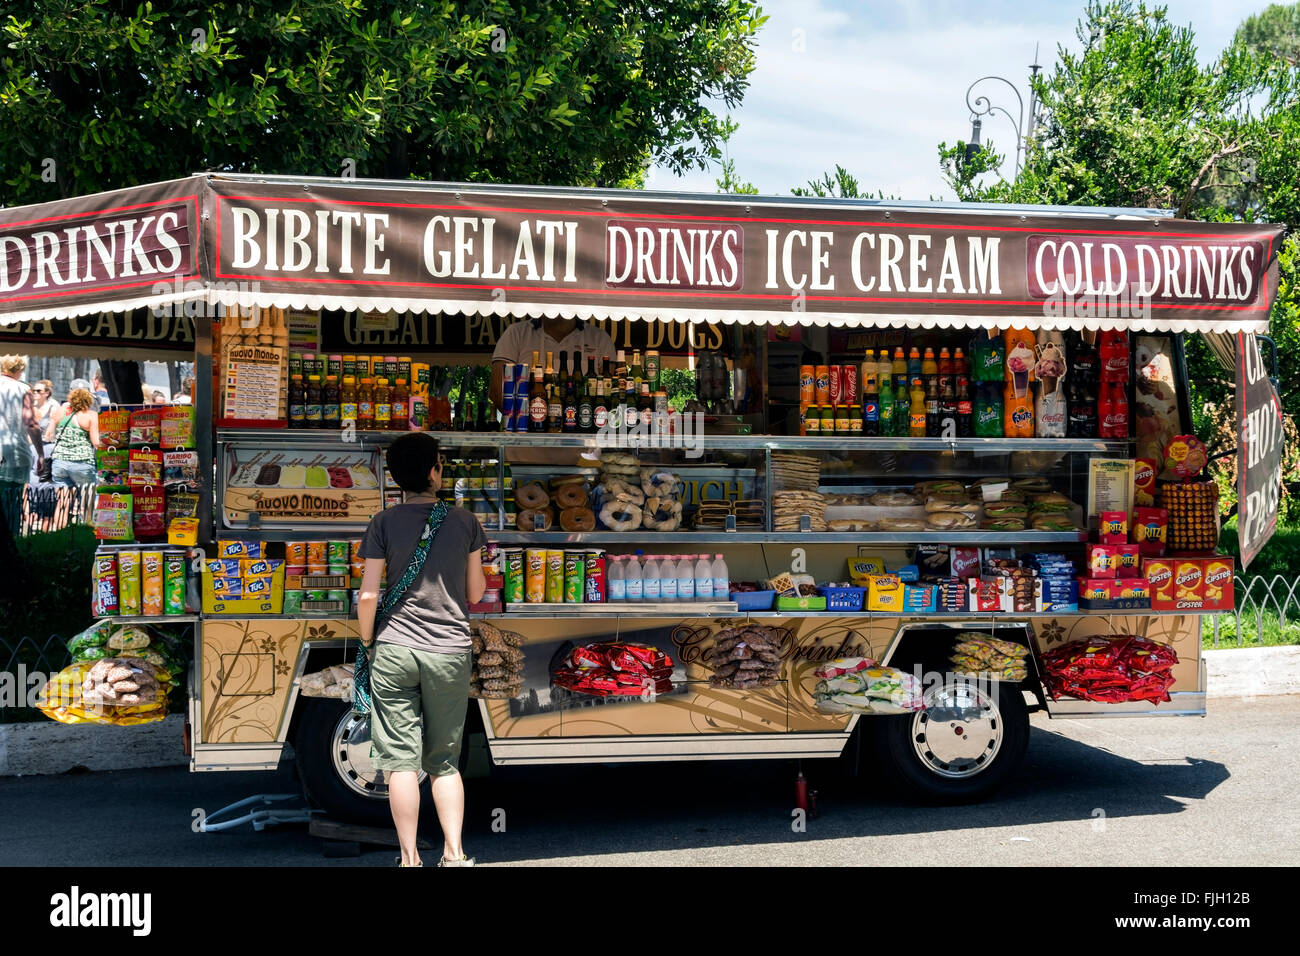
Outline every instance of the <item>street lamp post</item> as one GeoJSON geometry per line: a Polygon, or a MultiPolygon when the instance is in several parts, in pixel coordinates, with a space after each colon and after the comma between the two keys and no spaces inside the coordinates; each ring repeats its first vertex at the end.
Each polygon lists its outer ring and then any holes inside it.
{"type": "Polygon", "coordinates": [[[972,129],[971,138],[966,147],[966,158],[969,162],[981,148],[980,139],[983,117],[999,113],[1012,123],[1016,139],[1015,162],[1015,174],[1019,173],[1021,166],[1021,158],[1031,136],[1037,110],[1036,95],[1033,90],[1032,78],[1036,77],[1041,67],[1037,62],[1037,47],[1034,62],[1030,66],[1031,73],[1030,106],[1027,127],[1025,121],[1024,101],[1015,84],[1001,76],[991,75],[982,77],[973,82],[966,92],[966,103],[971,115],[972,129]],[[1015,96],[1017,103],[1017,112],[1014,117],[1005,107],[994,105],[987,95],[972,96],[977,87],[986,82],[1004,84],[1015,96]]]}

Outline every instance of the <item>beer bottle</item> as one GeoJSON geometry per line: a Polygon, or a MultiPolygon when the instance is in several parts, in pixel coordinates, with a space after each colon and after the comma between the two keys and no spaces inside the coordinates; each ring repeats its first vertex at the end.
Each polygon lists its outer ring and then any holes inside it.
{"type": "Polygon", "coordinates": [[[539,353],[535,350],[533,354],[532,378],[528,394],[528,418],[527,431],[536,433],[545,431],[548,401],[544,381],[544,373],[539,361],[539,353]]]}
{"type": "Polygon", "coordinates": [[[592,431],[605,429],[609,423],[609,404],[606,390],[607,386],[607,380],[602,378],[597,380],[595,385],[596,393],[592,403],[592,431]]]}
{"type": "Polygon", "coordinates": [[[562,391],[562,431],[566,433],[572,433],[577,431],[577,410],[578,398],[576,390],[576,382],[568,367],[568,352],[560,352],[559,387],[562,391]]]}
{"type": "Polygon", "coordinates": [[[546,432],[551,433],[560,433],[563,429],[563,408],[562,397],[559,385],[554,380],[553,374],[552,381],[547,387],[546,432]]]}
{"type": "Polygon", "coordinates": [[[578,431],[584,433],[590,433],[594,431],[594,394],[595,390],[594,379],[594,358],[589,354],[586,373],[579,384],[578,419],[578,431]]]}

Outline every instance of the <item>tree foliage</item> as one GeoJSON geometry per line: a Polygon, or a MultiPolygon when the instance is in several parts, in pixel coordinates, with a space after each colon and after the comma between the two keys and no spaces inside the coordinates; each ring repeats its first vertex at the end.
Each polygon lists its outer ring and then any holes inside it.
{"type": "Polygon", "coordinates": [[[4,5],[0,54],[0,180],[0,202],[34,202],[211,170],[586,185],[639,185],[651,162],[678,172],[717,161],[725,122],[708,104],[737,105],[754,66],[754,36],[765,19],[756,4],[734,0],[556,0],[533,5],[513,0],[303,0],[190,3],[183,0],[153,0],[138,6],[107,0],[15,0],[4,5]]]}

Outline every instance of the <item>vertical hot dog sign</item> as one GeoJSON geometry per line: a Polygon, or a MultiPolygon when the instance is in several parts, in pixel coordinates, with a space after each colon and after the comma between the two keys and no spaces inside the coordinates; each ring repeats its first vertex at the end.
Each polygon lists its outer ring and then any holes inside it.
{"type": "Polygon", "coordinates": [[[1264,546],[1275,530],[1282,483],[1282,462],[1284,443],[1284,422],[1278,394],[1267,374],[1255,335],[1239,333],[1237,337],[1237,389],[1239,397],[1238,442],[1238,528],[1241,562],[1243,570],[1264,546]]]}

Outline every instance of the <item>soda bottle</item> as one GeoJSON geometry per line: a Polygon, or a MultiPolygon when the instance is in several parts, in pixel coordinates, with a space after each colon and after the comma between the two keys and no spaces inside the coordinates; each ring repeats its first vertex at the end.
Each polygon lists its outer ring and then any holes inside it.
{"type": "Polygon", "coordinates": [[[907,373],[907,364],[904,358],[902,347],[896,347],[893,356],[891,367],[891,373],[895,396],[905,395],[911,383],[907,373]]]}
{"type": "MultiPolygon", "coordinates": [[[[888,437],[895,435],[895,398],[891,381],[891,377],[887,375],[880,382],[880,389],[878,397],[878,418],[876,435],[888,437]]],[[[864,434],[872,434],[866,430],[867,424],[864,417],[864,434]]]]}
{"type": "Polygon", "coordinates": [[[920,351],[918,347],[912,346],[909,352],[907,362],[907,372],[909,382],[917,378],[922,376],[922,361],[920,351]]]}
{"type": "Polygon", "coordinates": [[[1129,377],[1130,356],[1128,331],[1124,330],[1109,330],[1100,332],[1099,341],[1100,378],[1102,382],[1121,382],[1127,384],[1129,377]]]}
{"type": "Polygon", "coordinates": [[[897,389],[893,384],[892,375],[892,366],[887,348],[883,348],[878,352],[877,373],[877,385],[879,390],[887,380],[891,383],[891,389],[897,389]]]}
{"type": "Polygon", "coordinates": [[[921,366],[921,370],[923,378],[927,383],[938,375],[938,366],[935,359],[934,351],[932,347],[927,347],[924,351],[924,355],[921,366]]]}
{"type": "Polygon", "coordinates": [[[939,398],[936,374],[925,379],[926,383],[926,436],[931,437],[939,437],[940,433],[939,412],[939,398]]]}
{"type": "Polygon", "coordinates": [[[941,403],[945,393],[945,388],[952,384],[953,372],[953,362],[947,347],[941,348],[938,363],[938,380],[941,403]]]}
{"type": "Polygon", "coordinates": [[[912,379],[912,385],[909,395],[910,400],[909,409],[909,437],[925,437],[927,432],[926,425],[926,395],[921,378],[918,376],[912,379]]]}
{"type": "MultiPolygon", "coordinates": [[[[1034,433],[1033,398],[1031,393],[1027,390],[1022,394],[1013,381],[1007,381],[1004,387],[1004,412],[1003,433],[1005,437],[1024,438],[1032,438],[1034,433]]],[[[989,384],[996,387],[994,383],[989,384]]]]}
{"type": "Polygon", "coordinates": [[[974,415],[974,436],[979,437],[1002,437],[1003,420],[1002,383],[992,382],[980,382],[975,385],[974,415]]]}
{"type": "MultiPolygon", "coordinates": [[[[862,435],[869,437],[874,437],[881,434],[881,412],[883,399],[882,394],[884,390],[878,390],[877,383],[877,377],[873,372],[869,378],[864,376],[864,390],[862,402],[862,435]]],[[[874,367],[869,365],[864,365],[864,369],[874,367]]],[[[884,384],[888,389],[888,380],[884,384]]]]}
{"type": "MultiPolygon", "coordinates": [[[[958,425],[957,421],[958,409],[954,380],[951,374],[946,376],[941,372],[938,377],[940,382],[939,395],[939,426],[938,433],[939,437],[950,437],[958,434],[958,425]]],[[[949,362],[949,372],[951,372],[951,362],[949,362]]]]}
{"type": "Polygon", "coordinates": [[[863,395],[879,391],[878,370],[874,350],[867,349],[861,369],[860,384],[863,395]]]}
{"type": "Polygon", "coordinates": [[[971,437],[973,433],[973,404],[969,382],[964,371],[955,376],[956,409],[957,433],[958,437],[971,437]]]}
{"type": "Polygon", "coordinates": [[[1106,439],[1128,439],[1128,417],[1127,386],[1112,382],[1101,384],[1101,395],[1099,403],[1099,437],[1106,439]]]}

